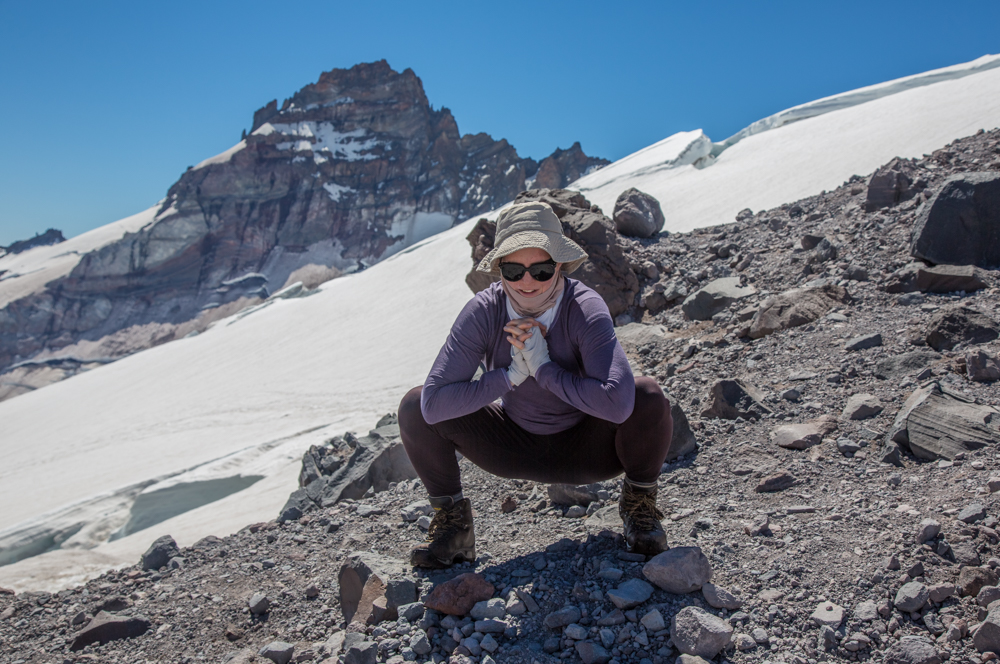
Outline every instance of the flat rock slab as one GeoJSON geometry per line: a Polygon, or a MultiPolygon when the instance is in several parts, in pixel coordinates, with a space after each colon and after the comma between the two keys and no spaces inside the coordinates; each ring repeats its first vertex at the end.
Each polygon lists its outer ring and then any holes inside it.
{"type": "Polygon", "coordinates": [[[942,265],[929,267],[923,263],[918,262],[909,264],[898,270],[889,277],[884,290],[889,293],[910,293],[915,292],[946,293],[961,291],[972,292],[987,287],[984,271],[970,265],[942,265]]]}
{"type": "Polygon", "coordinates": [[[586,507],[591,503],[598,500],[598,491],[604,488],[599,484],[593,484],[580,485],[562,484],[552,484],[548,485],[547,492],[550,500],[554,503],[564,505],[580,505],[586,507]]]}
{"type": "Polygon", "coordinates": [[[796,288],[768,298],[761,306],[751,322],[749,333],[750,338],[759,339],[776,331],[804,325],[814,321],[825,315],[833,308],[849,302],[851,298],[844,287],[828,285],[827,286],[796,288]]]}
{"type": "Polygon", "coordinates": [[[961,509],[959,513],[956,515],[956,519],[969,524],[982,520],[986,518],[986,511],[983,505],[979,503],[973,503],[961,509]]]}
{"type": "Polygon", "coordinates": [[[879,347],[883,345],[883,339],[881,333],[875,333],[854,337],[846,342],[845,347],[845,351],[858,351],[875,347],[879,347]]]}
{"type": "Polygon", "coordinates": [[[134,616],[128,617],[112,615],[102,611],[97,614],[81,631],[76,634],[70,647],[71,651],[78,651],[89,645],[97,643],[102,645],[112,641],[137,637],[146,633],[150,628],[151,624],[149,620],[141,616],[134,616]]]}
{"type": "Polygon", "coordinates": [[[676,547],[656,555],[643,566],[643,576],[659,588],[675,594],[684,594],[701,589],[712,577],[712,568],[707,558],[699,547],[676,547]]]}
{"type": "Polygon", "coordinates": [[[707,603],[714,608],[718,609],[735,610],[740,609],[743,605],[743,601],[734,595],[727,589],[711,583],[704,583],[702,586],[702,593],[707,603]]]}
{"type": "Polygon", "coordinates": [[[607,596],[616,607],[622,610],[627,610],[635,607],[647,601],[652,595],[654,589],[652,585],[640,579],[633,578],[621,584],[618,588],[608,591],[607,596]]]}
{"type": "Polygon", "coordinates": [[[772,442],[778,446],[787,449],[803,450],[821,443],[823,438],[837,429],[835,417],[825,416],[804,423],[783,425],[776,427],[772,432],[772,442]]]}
{"type": "Polygon", "coordinates": [[[828,626],[835,629],[843,622],[844,612],[843,608],[831,602],[827,601],[819,604],[809,618],[818,626],[828,626]]]}
{"type": "Polygon", "coordinates": [[[892,442],[907,448],[918,458],[929,460],[945,459],[954,460],[957,455],[997,444],[1000,439],[1000,411],[992,407],[976,404],[974,400],[937,382],[932,382],[913,392],[900,409],[886,437],[886,443],[892,442]]]}
{"type": "Polygon", "coordinates": [[[729,646],[733,635],[733,628],[725,621],[697,607],[687,606],[676,613],[672,620],[670,634],[675,647],[682,653],[710,659],[729,646]]]}
{"type": "Polygon", "coordinates": [[[496,588],[481,575],[476,573],[464,573],[435,587],[424,600],[425,607],[451,615],[463,616],[470,612],[476,603],[491,599],[496,588]]]}
{"type": "Polygon", "coordinates": [[[869,394],[856,394],[849,397],[845,406],[842,412],[842,417],[851,420],[861,420],[870,418],[875,416],[883,411],[883,407],[876,396],[869,394]]]}
{"type": "Polygon", "coordinates": [[[291,661],[294,650],[294,645],[286,642],[276,641],[263,646],[258,653],[263,657],[270,660],[276,664],[287,664],[291,661]]]}
{"type": "Polygon", "coordinates": [[[768,493],[781,491],[791,487],[797,479],[792,474],[787,471],[780,471],[761,480],[755,488],[756,493],[768,493]]]}
{"type": "Polygon", "coordinates": [[[936,362],[942,359],[942,355],[936,352],[927,350],[918,350],[882,359],[877,362],[873,372],[876,377],[885,380],[893,380],[914,375],[936,362]]]}
{"type": "Polygon", "coordinates": [[[580,620],[582,615],[579,609],[574,606],[569,606],[559,610],[549,613],[543,621],[546,627],[553,629],[566,626],[575,623],[580,620]]]}
{"type": "Polygon", "coordinates": [[[757,290],[752,287],[740,287],[740,277],[727,277],[714,280],[702,288],[688,296],[682,304],[682,310],[692,320],[709,320],[716,314],[726,309],[736,300],[755,294],[757,290]]]}
{"type": "Polygon", "coordinates": [[[883,664],[941,664],[941,658],[934,646],[926,637],[904,636],[898,642],[892,643],[886,651],[883,664]]]}

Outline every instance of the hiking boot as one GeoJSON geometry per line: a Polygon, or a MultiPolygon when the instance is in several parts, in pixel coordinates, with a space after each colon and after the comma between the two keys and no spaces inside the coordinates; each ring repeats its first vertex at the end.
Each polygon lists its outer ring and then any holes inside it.
{"type": "Polygon", "coordinates": [[[415,567],[434,568],[445,568],[462,561],[474,562],[476,557],[475,550],[475,540],[471,502],[466,497],[456,502],[449,496],[438,498],[431,498],[430,501],[435,510],[425,542],[414,548],[411,553],[411,565],[415,567]]]}
{"type": "Polygon", "coordinates": [[[635,485],[626,479],[623,483],[619,506],[619,513],[622,519],[625,542],[627,551],[653,556],[668,549],[665,532],[660,521],[665,516],[656,506],[657,487],[655,483],[647,487],[635,485]]]}

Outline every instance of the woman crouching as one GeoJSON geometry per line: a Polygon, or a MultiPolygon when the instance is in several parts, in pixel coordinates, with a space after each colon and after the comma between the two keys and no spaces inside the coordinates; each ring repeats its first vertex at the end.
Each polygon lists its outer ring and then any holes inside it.
{"type": "Polygon", "coordinates": [[[584,484],[624,475],[619,508],[628,550],[652,556],[668,548],[656,502],[658,474],[670,447],[672,428],[669,403],[654,379],[634,378],[604,301],[594,290],[568,276],[588,258],[580,246],[563,236],[560,220],[546,203],[530,202],[510,206],[498,217],[494,249],[479,263],[477,270],[500,276],[500,281],[477,293],[458,316],[423,386],[410,389],[399,406],[399,423],[406,452],[430,496],[435,512],[426,541],[411,552],[412,566],[438,568],[476,559],[471,502],[464,497],[456,451],[487,472],[501,477],[547,483],[584,484]],[[482,364],[484,373],[473,380],[482,364]]]}

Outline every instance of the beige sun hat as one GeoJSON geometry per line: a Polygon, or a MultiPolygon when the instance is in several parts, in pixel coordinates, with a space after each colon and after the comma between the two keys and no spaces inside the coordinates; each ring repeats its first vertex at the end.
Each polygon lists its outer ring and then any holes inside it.
{"type": "Polygon", "coordinates": [[[577,244],[563,235],[561,223],[551,207],[544,202],[532,201],[513,205],[501,212],[497,220],[494,247],[482,260],[477,267],[477,271],[496,275],[500,275],[499,264],[501,259],[519,250],[527,248],[538,248],[544,250],[558,263],[563,263],[563,273],[570,273],[577,269],[588,257],[585,251],[577,244]]]}

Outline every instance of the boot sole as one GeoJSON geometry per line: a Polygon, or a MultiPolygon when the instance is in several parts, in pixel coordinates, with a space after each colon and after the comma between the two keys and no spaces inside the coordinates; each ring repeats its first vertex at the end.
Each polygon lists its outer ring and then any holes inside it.
{"type": "Polygon", "coordinates": [[[457,552],[452,556],[451,560],[443,559],[431,556],[428,552],[421,552],[425,555],[417,555],[418,551],[414,551],[411,555],[411,566],[420,568],[443,569],[462,562],[475,562],[475,549],[466,549],[457,552]]]}

